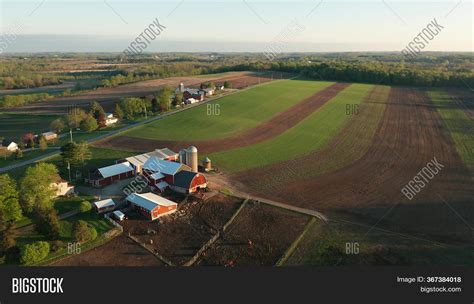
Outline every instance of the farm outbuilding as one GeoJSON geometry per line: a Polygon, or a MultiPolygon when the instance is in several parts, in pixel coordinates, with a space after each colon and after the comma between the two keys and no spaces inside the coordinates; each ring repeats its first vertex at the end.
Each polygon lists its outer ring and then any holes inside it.
{"type": "Polygon", "coordinates": [[[41,134],[45,139],[47,141],[49,141],[54,140],[58,138],[58,134],[54,132],[48,131],[50,132],[45,132],[41,134]]]}
{"type": "Polygon", "coordinates": [[[125,162],[129,162],[134,169],[136,174],[142,173],[143,166],[147,160],[151,157],[155,157],[159,159],[164,160],[175,161],[179,159],[179,154],[167,148],[157,149],[154,151],[142,154],[129,157],[118,161],[118,163],[125,162]]]}
{"type": "Polygon", "coordinates": [[[205,158],[202,163],[202,164],[204,171],[211,171],[212,169],[212,164],[211,160],[207,157],[205,157],[205,158]]]}
{"type": "Polygon", "coordinates": [[[177,210],[177,203],[169,200],[153,193],[149,192],[150,193],[141,193],[143,194],[135,193],[129,195],[126,199],[131,205],[133,208],[151,220],[154,220],[162,216],[173,213],[177,210]]]}
{"type": "Polygon", "coordinates": [[[204,175],[199,173],[188,171],[179,171],[174,177],[174,183],[169,187],[174,191],[186,194],[194,193],[200,190],[207,188],[207,181],[204,175]]]}
{"type": "Polygon", "coordinates": [[[96,212],[100,214],[101,213],[112,211],[115,209],[116,205],[114,201],[115,200],[108,198],[110,199],[106,199],[94,202],[93,205],[96,212]]]}
{"type": "Polygon", "coordinates": [[[4,140],[2,143],[2,148],[8,150],[6,151],[14,152],[18,150],[19,149],[18,144],[11,140],[4,140]]]}
{"type": "Polygon", "coordinates": [[[97,169],[90,178],[85,181],[93,186],[98,187],[109,185],[115,181],[125,179],[130,177],[134,175],[135,171],[129,162],[125,162],[97,169]]]}

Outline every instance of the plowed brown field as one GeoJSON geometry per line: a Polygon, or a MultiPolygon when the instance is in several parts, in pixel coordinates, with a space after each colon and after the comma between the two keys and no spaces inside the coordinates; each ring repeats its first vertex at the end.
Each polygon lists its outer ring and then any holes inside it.
{"type": "MultiPolygon", "coordinates": [[[[292,174],[293,181],[282,183],[271,191],[257,194],[307,208],[312,208],[329,213],[336,212],[353,215],[370,224],[384,225],[396,230],[402,230],[416,234],[455,240],[472,241],[474,210],[472,206],[474,195],[474,185],[457,152],[455,146],[440,117],[423,91],[405,88],[392,88],[383,118],[374,136],[373,143],[364,156],[350,165],[338,170],[317,176],[296,175],[292,174]],[[426,187],[410,201],[401,193],[401,189],[434,157],[445,167],[434,177],[426,187]]],[[[271,171],[252,177],[253,180],[272,180],[271,171]]],[[[244,185],[248,180],[243,173],[240,178],[244,185]]],[[[300,159],[307,164],[311,166],[311,159],[300,159]]],[[[332,158],[328,155],[320,161],[332,158]]]]}

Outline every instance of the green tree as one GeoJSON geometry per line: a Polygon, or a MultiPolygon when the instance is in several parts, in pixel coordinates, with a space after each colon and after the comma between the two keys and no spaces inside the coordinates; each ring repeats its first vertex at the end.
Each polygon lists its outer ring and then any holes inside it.
{"type": "Polygon", "coordinates": [[[48,242],[42,241],[38,241],[40,242],[35,242],[31,244],[28,244],[23,247],[21,251],[20,262],[25,265],[30,264],[32,264],[40,261],[47,257],[50,251],[50,247],[48,242]]]}
{"type": "Polygon", "coordinates": [[[73,237],[76,242],[86,242],[95,239],[97,236],[97,232],[94,227],[89,227],[89,226],[85,221],[79,220],[74,223],[73,230],[73,237]]]}
{"type": "Polygon", "coordinates": [[[176,92],[175,98],[173,100],[173,105],[175,106],[180,105],[183,100],[184,96],[183,98],[183,92],[178,92],[177,94],[176,92]]]}
{"type": "Polygon", "coordinates": [[[20,159],[23,158],[23,153],[21,149],[18,149],[15,153],[15,157],[16,159],[20,159]]]}
{"type": "Polygon", "coordinates": [[[114,112],[115,116],[121,119],[124,117],[124,112],[119,104],[116,104],[115,106],[115,110],[114,112]]]}
{"type": "Polygon", "coordinates": [[[16,233],[16,223],[12,222],[2,226],[6,226],[2,228],[0,224],[0,255],[5,254],[7,254],[9,250],[16,246],[16,239],[15,241],[16,233]]]}
{"type": "Polygon", "coordinates": [[[73,108],[75,109],[71,109],[66,116],[66,121],[69,127],[74,129],[80,126],[81,122],[87,117],[87,115],[83,109],[77,108],[73,108]]]}
{"type": "Polygon", "coordinates": [[[89,115],[81,122],[81,128],[84,130],[88,132],[91,132],[97,129],[98,129],[98,125],[97,121],[93,116],[89,115]]]}
{"type": "Polygon", "coordinates": [[[169,109],[170,107],[170,102],[173,91],[170,87],[166,86],[159,91],[159,92],[156,97],[162,111],[165,111],[169,109]]]}
{"type": "Polygon", "coordinates": [[[224,85],[223,83],[224,88],[231,88],[231,84],[227,81],[224,81],[224,85]]]}
{"type": "Polygon", "coordinates": [[[48,146],[47,142],[44,136],[40,136],[39,141],[39,148],[42,150],[46,150],[48,146]]]}
{"type": "Polygon", "coordinates": [[[35,209],[47,209],[51,208],[53,199],[56,195],[56,191],[51,185],[60,179],[57,168],[54,164],[46,163],[41,162],[31,167],[27,168],[25,175],[20,183],[20,202],[24,213],[30,213],[35,209]]]}
{"type": "Polygon", "coordinates": [[[8,223],[11,222],[16,222],[22,218],[22,212],[21,207],[19,201],[19,194],[17,188],[16,182],[7,174],[2,174],[0,177],[0,221],[8,223]]]}
{"type": "Polygon", "coordinates": [[[60,225],[56,210],[53,207],[48,209],[43,209],[37,210],[35,217],[35,230],[39,233],[44,235],[50,240],[57,240],[60,235],[60,225]]]}
{"type": "Polygon", "coordinates": [[[55,132],[58,133],[59,133],[64,130],[66,126],[64,120],[60,118],[56,118],[58,119],[53,120],[50,125],[50,129],[55,132]]]}
{"type": "Polygon", "coordinates": [[[74,143],[68,143],[61,148],[61,155],[64,164],[70,163],[72,165],[77,167],[85,164],[87,160],[91,160],[91,153],[87,142],[82,142],[78,144],[73,142],[74,143]]]}
{"type": "Polygon", "coordinates": [[[97,121],[101,115],[105,116],[105,112],[102,106],[96,101],[92,101],[89,106],[89,114],[93,116],[97,121]]]}
{"type": "Polygon", "coordinates": [[[82,213],[90,211],[92,208],[92,206],[90,202],[88,201],[82,201],[80,204],[79,208],[82,213]]]}

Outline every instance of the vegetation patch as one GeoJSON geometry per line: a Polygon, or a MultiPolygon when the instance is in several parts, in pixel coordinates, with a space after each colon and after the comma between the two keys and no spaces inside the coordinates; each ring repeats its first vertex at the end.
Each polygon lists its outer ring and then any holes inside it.
{"type": "Polygon", "coordinates": [[[430,91],[429,95],[437,110],[449,131],[454,142],[457,150],[464,163],[474,177],[474,121],[467,116],[466,112],[464,112],[462,108],[458,107],[456,102],[451,98],[449,94],[443,91],[430,91]]]}
{"type": "Polygon", "coordinates": [[[147,139],[174,140],[181,140],[193,138],[193,140],[205,140],[222,138],[251,129],[308,97],[332,84],[331,82],[322,82],[299,80],[283,80],[256,87],[209,102],[206,106],[197,107],[132,130],[122,134],[130,136],[147,139]],[[207,105],[219,105],[219,115],[209,115],[207,111],[207,105]]]}
{"type": "Polygon", "coordinates": [[[346,115],[346,107],[348,104],[353,105],[359,105],[368,94],[373,86],[361,84],[353,84],[324,105],[318,110],[292,128],[278,136],[258,144],[222,152],[213,153],[210,156],[214,163],[228,171],[233,172],[238,172],[302,156],[325,146],[350,119],[351,115],[346,115]]]}

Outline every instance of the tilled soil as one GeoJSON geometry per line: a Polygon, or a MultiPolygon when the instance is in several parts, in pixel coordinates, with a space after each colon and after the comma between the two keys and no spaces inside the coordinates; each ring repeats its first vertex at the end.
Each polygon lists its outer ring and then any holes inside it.
{"type": "Polygon", "coordinates": [[[50,266],[164,266],[164,263],[159,260],[149,252],[123,234],[103,245],[82,253],[76,255],[72,255],[53,264],[50,266]]]}
{"type": "Polygon", "coordinates": [[[202,256],[195,265],[204,266],[210,265],[227,266],[237,266],[260,265],[270,266],[275,264],[281,257],[296,238],[300,235],[308,221],[308,217],[277,208],[262,204],[254,203],[249,203],[239,214],[217,242],[212,245],[202,256]]]}
{"type": "Polygon", "coordinates": [[[145,139],[126,136],[119,136],[106,139],[95,145],[97,146],[111,148],[137,147],[140,151],[147,150],[153,150],[159,147],[167,147],[173,150],[177,150],[190,145],[196,145],[201,153],[210,153],[218,151],[222,151],[254,144],[270,139],[282,133],[295,125],[310,115],[335,96],[351,84],[346,83],[337,83],[328,87],[271,118],[269,121],[263,123],[252,129],[237,135],[220,139],[204,141],[165,141],[145,139]]]}
{"type": "Polygon", "coordinates": [[[217,194],[204,202],[190,197],[188,201],[179,205],[178,211],[170,215],[161,218],[152,222],[140,215],[135,213],[128,214],[129,218],[123,222],[124,228],[124,233],[129,233],[148,246],[177,265],[182,265],[195,255],[202,246],[213,237],[216,232],[231,218],[233,214],[239,207],[242,200],[226,196],[222,194],[217,194]]]}
{"type": "MultiPolygon", "coordinates": [[[[293,181],[285,183],[264,195],[271,198],[302,207],[311,208],[328,213],[334,212],[354,215],[359,220],[372,225],[383,225],[394,230],[401,230],[415,234],[424,235],[447,240],[472,242],[473,233],[470,227],[474,226],[474,210],[472,206],[474,198],[474,185],[469,173],[460,159],[449,133],[443,126],[443,121],[424,92],[416,89],[404,88],[392,88],[384,115],[374,136],[373,143],[365,155],[348,166],[332,172],[309,178],[303,175],[293,177],[293,181]],[[443,165],[441,171],[411,200],[407,199],[400,190],[433,158],[443,165]]],[[[256,179],[265,177],[256,175],[256,179]]]]}

